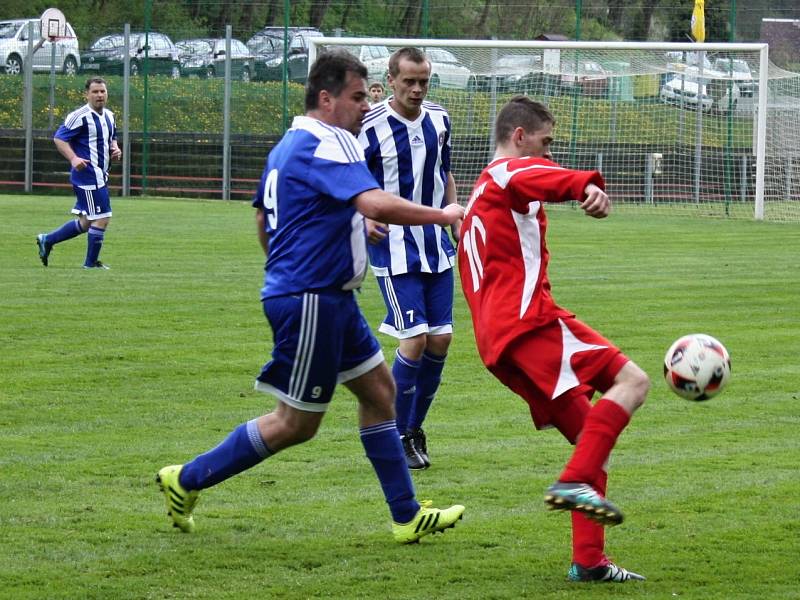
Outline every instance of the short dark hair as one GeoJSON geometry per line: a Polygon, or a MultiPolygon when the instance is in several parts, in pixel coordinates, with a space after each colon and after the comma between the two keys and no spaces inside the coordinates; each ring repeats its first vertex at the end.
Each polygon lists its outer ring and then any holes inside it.
{"type": "Polygon", "coordinates": [[[518,95],[510,99],[508,103],[501,109],[496,119],[495,128],[495,139],[497,143],[507,142],[516,128],[521,126],[528,134],[539,130],[547,123],[555,125],[555,118],[544,103],[533,100],[526,96],[518,95]]]}
{"type": "Polygon", "coordinates": [[[100,77],[92,77],[86,80],[85,86],[85,90],[88,91],[93,83],[101,84],[107,87],[107,83],[104,78],[100,77]]]}
{"type": "Polygon", "coordinates": [[[388,67],[389,73],[392,77],[396,77],[399,72],[399,64],[402,59],[406,59],[418,64],[425,62],[431,64],[424,52],[414,47],[404,47],[395,51],[389,58],[388,67]]]}
{"type": "Polygon", "coordinates": [[[324,89],[334,97],[339,97],[347,82],[347,73],[352,73],[366,80],[368,75],[366,66],[357,58],[345,50],[341,49],[334,49],[324,53],[317,58],[311,67],[305,89],[305,111],[315,110],[318,106],[319,93],[324,89]]]}

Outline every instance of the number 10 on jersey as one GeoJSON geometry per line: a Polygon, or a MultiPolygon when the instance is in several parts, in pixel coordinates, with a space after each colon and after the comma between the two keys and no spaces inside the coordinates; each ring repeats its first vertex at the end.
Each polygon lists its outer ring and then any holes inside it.
{"type": "Polygon", "coordinates": [[[480,283],[483,278],[483,265],[481,257],[478,251],[477,237],[480,236],[481,245],[485,247],[486,241],[486,230],[484,225],[479,217],[473,216],[469,225],[469,229],[463,236],[462,243],[468,258],[473,287],[473,292],[477,292],[480,286],[480,283]]]}

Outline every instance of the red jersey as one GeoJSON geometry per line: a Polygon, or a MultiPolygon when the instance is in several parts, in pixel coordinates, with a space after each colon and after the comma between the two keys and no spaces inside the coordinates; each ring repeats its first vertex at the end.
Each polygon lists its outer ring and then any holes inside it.
{"type": "Polygon", "coordinates": [[[575,316],[556,304],[551,295],[547,272],[549,256],[545,241],[547,221],[542,203],[584,200],[584,188],[591,182],[604,189],[604,180],[598,171],[577,171],[565,169],[545,158],[499,158],[488,165],[477,180],[467,207],[458,248],[458,258],[462,288],[471,311],[478,349],[484,363],[489,367],[494,366],[510,343],[521,335],[558,318],[575,316]]]}

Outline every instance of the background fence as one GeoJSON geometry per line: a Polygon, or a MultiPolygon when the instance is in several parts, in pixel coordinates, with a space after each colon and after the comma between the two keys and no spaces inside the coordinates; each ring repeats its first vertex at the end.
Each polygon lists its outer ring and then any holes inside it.
{"type": "MultiPolygon", "coordinates": [[[[31,66],[30,95],[32,108],[29,128],[24,125],[25,77],[9,68],[13,39],[3,47],[7,74],[0,75],[0,190],[69,193],[68,166],[52,144],[52,134],[67,114],[84,103],[83,86],[86,76],[101,74],[109,83],[109,108],[128,123],[126,170],[112,165],[110,186],[119,193],[249,199],[259,179],[265,157],[295,114],[301,113],[309,36],[342,36],[433,37],[459,39],[489,38],[525,40],[561,36],[572,39],[608,39],[686,41],[693,2],[672,0],[544,2],[503,2],[491,0],[380,2],[357,1],[263,2],[144,0],[129,3],[107,0],[100,2],[62,2],[60,6],[77,38],[56,44],[54,75],[49,74],[54,48],[43,47],[27,65],[23,55],[20,67],[31,66]],[[127,60],[120,42],[126,23],[131,24],[127,60]],[[27,136],[31,161],[25,165],[27,136]],[[124,93],[128,65],[128,95],[124,93]],[[226,61],[231,72],[224,78],[226,61]]],[[[800,29],[790,22],[762,19],[800,19],[800,10],[795,1],[749,2],[731,0],[706,8],[707,41],[756,41],[770,36],[772,61],[791,69],[800,64],[800,29]]],[[[0,9],[0,20],[38,16],[51,2],[7,0],[0,9]]],[[[459,142],[478,152],[490,144],[487,136],[466,136],[459,142]]],[[[623,80],[611,78],[604,94],[619,97],[623,80]]],[[[609,165],[627,148],[610,145],[605,154],[609,165]]],[[[362,57],[382,65],[378,50],[368,48],[362,57]]],[[[432,90],[433,99],[447,100],[451,90],[432,90]]],[[[475,123],[453,123],[464,133],[475,123]]],[[[0,45],[9,29],[0,26],[0,45]]],[[[647,93],[658,95],[658,82],[647,93]]]]}

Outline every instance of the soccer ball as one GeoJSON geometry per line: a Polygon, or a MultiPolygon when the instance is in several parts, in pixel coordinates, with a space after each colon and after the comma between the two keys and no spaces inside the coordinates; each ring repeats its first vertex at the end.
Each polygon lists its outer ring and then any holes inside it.
{"type": "Polygon", "coordinates": [[[690,334],[680,338],[671,345],[664,358],[664,377],[669,387],[677,394],[686,399],[696,401],[704,401],[720,393],[730,379],[731,365],[729,353],[719,341],[709,335],[701,334],[690,334]]]}

